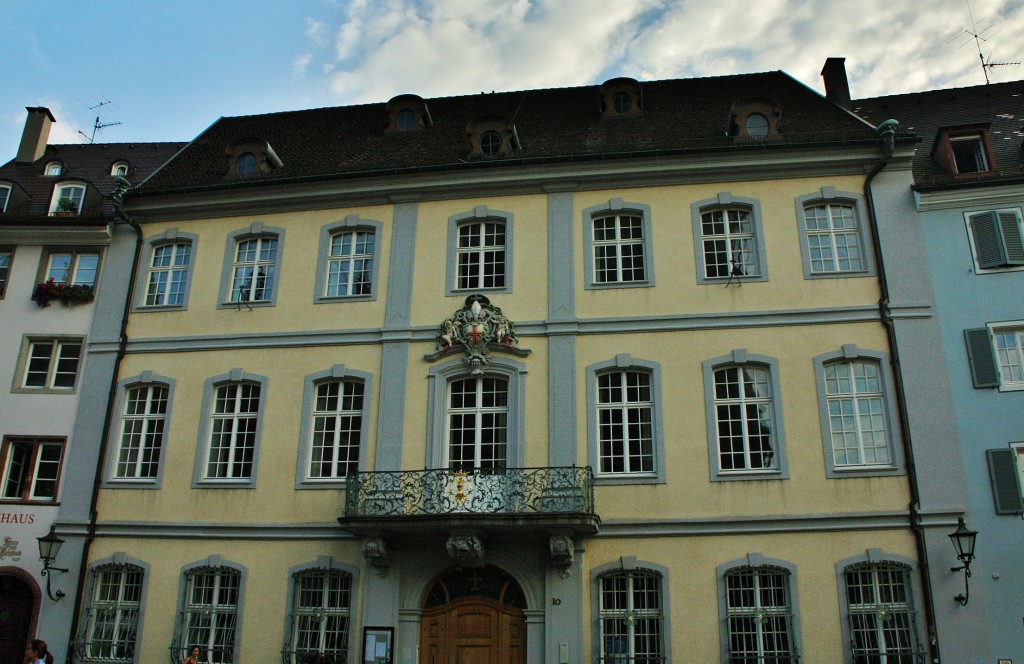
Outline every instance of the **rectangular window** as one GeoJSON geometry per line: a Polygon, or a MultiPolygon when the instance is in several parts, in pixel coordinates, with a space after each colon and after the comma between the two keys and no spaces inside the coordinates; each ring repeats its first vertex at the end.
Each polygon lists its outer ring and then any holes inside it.
{"type": "Polygon", "coordinates": [[[987,327],[965,330],[968,357],[974,387],[979,388],[997,387],[1001,390],[1024,390],[1024,322],[1016,322],[991,324],[987,327]]]}
{"type": "Polygon", "coordinates": [[[230,302],[260,302],[272,300],[276,269],[278,240],[274,238],[262,237],[238,242],[232,267],[232,276],[230,302]]]}
{"type": "Polygon", "coordinates": [[[448,465],[450,469],[470,471],[475,469],[498,470],[505,468],[508,454],[508,381],[501,378],[486,376],[454,380],[449,383],[449,396],[447,412],[448,430],[448,465]]]}
{"type": "Polygon", "coordinates": [[[191,256],[191,245],[187,243],[160,244],[154,248],[148,276],[145,304],[149,306],[179,306],[184,304],[185,290],[191,256]]]}
{"type": "Polygon", "coordinates": [[[241,575],[237,570],[203,568],[188,574],[186,578],[185,603],[181,624],[181,633],[178,639],[178,659],[184,659],[193,646],[199,646],[204,658],[203,662],[210,664],[232,664],[235,660],[235,645],[238,616],[241,575]]]}
{"type": "Polygon", "coordinates": [[[878,363],[862,361],[831,362],[823,367],[827,399],[827,408],[835,467],[892,464],[889,452],[889,438],[886,424],[885,399],[882,375],[878,363]]]}
{"type": "Polygon", "coordinates": [[[773,439],[774,420],[772,398],[768,370],[753,366],[734,366],[719,369],[714,372],[715,405],[720,467],[721,472],[772,469],[776,467],[773,439]]]}
{"type": "Polygon", "coordinates": [[[854,206],[840,203],[820,203],[804,207],[804,213],[810,270],[812,274],[862,271],[866,269],[860,244],[860,230],[854,206]]]}
{"type": "Polygon", "coordinates": [[[4,441],[3,452],[2,500],[24,502],[55,502],[57,494],[63,454],[64,440],[54,440],[23,438],[9,438],[4,441]]]}
{"type": "Polygon", "coordinates": [[[83,346],[82,339],[65,340],[61,339],[33,339],[28,342],[24,362],[24,370],[20,388],[57,391],[75,389],[83,346]]]}
{"type": "Polygon", "coordinates": [[[594,217],[592,226],[593,238],[593,256],[594,282],[599,284],[629,282],[640,282],[646,280],[643,228],[643,220],[640,216],[623,214],[594,217]]]}
{"type": "Polygon", "coordinates": [[[260,387],[257,383],[227,383],[216,387],[204,479],[250,479],[252,475],[259,419],[260,387]]]}
{"type": "Polygon", "coordinates": [[[701,232],[706,278],[718,278],[759,276],[760,272],[758,261],[754,220],[750,210],[739,208],[708,210],[701,213],[701,232]]]}
{"type": "Polygon", "coordinates": [[[66,214],[72,216],[76,216],[80,214],[85,196],[85,187],[81,185],[66,185],[60,187],[55,191],[50,213],[51,216],[58,216],[66,214]]]}
{"type": "Polygon", "coordinates": [[[654,458],[652,416],[652,397],[649,373],[639,371],[613,371],[597,375],[597,411],[599,442],[600,473],[654,473],[654,458]]]}
{"type": "Polygon", "coordinates": [[[10,196],[11,187],[5,186],[0,186],[0,214],[5,213],[10,196]]]}
{"type": "Polygon", "coordinates": [[[972,135],[952,136],[948,137],[955,167],[955,172],[959,174],[966,173],[977,173],[986,172],[990,170],[984,138],[982,134],[970,134],[972,135]]]}
{"type": "Polygon", "coordinates": [[[51,252],[48,257],[46,279],[54,282],[74,285],[95,286],[99,263],[99,254],[95,253],[61,252],[51,252]]]}
{"type": "Polygon", "coordinates": [[[158,477],[159,465],[163,442],[168,404],[168,388],[162,385],[135,386],[126,391],[119,450],[113,479],[147,480],[158,477]]]}
{"type": "Polygon", "coordinates": [[[1024,387],[1024,327],[1019,328],[993,328],[993,334],[1001,384],[1007,387],[1024,387]]]}
{"type": "Polygon", "coordinates": [[[358,471],[363,407],[363,382],[356,380],[336,380],[319,383],[316,387],[315,400],[313,411],[311,455],[308,470],[308,479],[340,479],[358,471]]]}
{"type": "Polygon", "coordinates": [[[600,662],[604,664],[618,663],[641,664],[656,664],[664,661],[663,611],[660,575],[650,571],[638,570],[606,574],[599,577],[600,645],[600,662]]]}
{"type": "Polygon", "coordinates": [[[921,646],[918,640],[915,617],[911,599],[909,572],[904,566],[888,563],[872,563],[853,566],[846,569],[844,574],[848,605],[847,609],[852,647],[852,661],[885,664],[915,664],[920,661],[921,646]]]}
{"type": "Polygon", "coordinates": [[[84,662],[120,664],[131,664],[135,657],[144,573],[142,568],[132,565],[120,567],[107,568],[93,572],[92,590],[86,610],[85,623],[85,639],[81,652],[84,662]]]}
{"type": "Polygon", "coordinates": [[[299,573],[294,576],[294,599],[292,615],[292,654],[296,661],[306,661],[302,658],[308,655],[323,654],[335,662],[349,661],[348,648],[350,630],[351,576],[338,570],[319,570],[299,573]]]}
{"type": "Polygon", "coordinates": [[[730,662],[741,662],[753,664],[791,664],[797,661],[793,632],[788,570],[770,567],[758,568],[746,567],[733,570],[726,574],[727,618],[728,622],[730,662]]]}
{"type": "Polygon", "coordinates": [[[343,297],[371,294],[375,245],[375,233],[368,231],[348,231],[331,236],[330,253],[327,266],[327,279],[324,297],[343,297]]]}
{"type": "Polygon", "coordinates": [[[12,262],[13,254],[12,250],[0,249],[0,298],[5,297],[6,288],[9,278],[10,270],[12,262]]]}
{"type": "Polygon", "coordinates": [[[466,223],[459,226],[458,230],[457,263],[457,289],[481,289],[504,288],[506,271],[505,226],[504,222],[488,221],[477,223],[466,223]]]}

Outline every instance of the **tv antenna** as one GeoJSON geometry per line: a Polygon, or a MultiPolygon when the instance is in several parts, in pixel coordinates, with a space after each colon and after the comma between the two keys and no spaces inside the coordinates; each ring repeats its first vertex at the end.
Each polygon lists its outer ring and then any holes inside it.
{"type": "MultiPolygon", "coordinates": [[[[98,113],[94,121],[91,136],[80,130],[78,131],[90,144],[94,143],[95,138],[97,131],[111,126],[122,125],[120,121],[103,123],[98,113]]],[[[95,105],[88,108],[91,110],[99,109],[106,105],[114,103],[109,100],[101,97],[101,100],[95,105]]]]}
{"type": "MultiPolygon", "coordinates": [[[[981,64],[986,85],[990,83],[989,71],[995,67],[1010,66],[1016,66],[1021,64],[1019,61],[1015,62],[993,62],[991,52],[987,60],[984,55],[981,46],[981,42],[987,42],[989,37],[994,36],[998,31],[991,34],[987,34],[995,27],[991,23],[986,26],[982,27],[986,19],[975,22],[973,18],[973,14],[969,4],[969,0],[965,0],[968,10],[971,23],[970,28],[964,30],[947,43],[951,42],[965,34],[970,36],[973,40],[976,46],[981,64]]],[[[970,42],[969,38],[961,47],[970,42]]]]}

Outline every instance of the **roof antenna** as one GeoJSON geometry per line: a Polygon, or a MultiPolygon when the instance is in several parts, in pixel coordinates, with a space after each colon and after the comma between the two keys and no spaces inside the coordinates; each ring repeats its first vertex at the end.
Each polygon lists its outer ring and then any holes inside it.
{"type": "MultiPolygon", "coordinates": [[[[121,122],[116,122],[102,123],[99,115],[97,114],[94,123],[91,136],[80,130],[78,131],[90,144],[94,143],[95,137],[98,130],[112,126],[121,125],[121,122]]],[[[95,105],[90,107],[90,110],[95,110],[113,102],[105,98],[101,98],[101,101],[95,105]]]]}
{"type": "Polygon", "coordinates": [[[993,28],[992,24],[981,30],[978,29],[979,24],[983,21],[975,22],[973,18],[973,14],[970,7],[969,0],[965,0],[971,21],[971,25],[970,29],[966,29],[959,35],[966,34],[973,38],[976,46],[981,64],[986,85],[990,84],[989,70],[995,67],[1020,65],[1020,62],[991,62],[991,53],[987,61],[982,51],[981,42],[988,40],[983,35],[993,28]]]}

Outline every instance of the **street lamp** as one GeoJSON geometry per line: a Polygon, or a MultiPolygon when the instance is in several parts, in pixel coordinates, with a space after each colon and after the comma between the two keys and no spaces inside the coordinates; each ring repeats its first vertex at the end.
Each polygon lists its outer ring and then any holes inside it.
{"type": "Polygon", "coordinates": [[[58,601],[64,597],[65,593],[58,589],[55,594],[52,592],[50,584],[51,576],[47,572],[58,571],[66,573],[70,570],[53,566],[50,563],[56,559],[64,541],[55,534],[55,526],[51,525],[49,533],[42,537],[37,538],[39,547],[40,557],[44,565],[41,575],[47,578],[47,594],[52,601],[58,601]]]}
{"type": "Polygon", "coordinates": [[[957,530],[949,534],[952,543],[957,553],[957,559],[964,564],[951,568],[951,572],[964,571],[965,585],[965,594],[958,594],[954,599],[962,606],[966,606],[969,600],[969,580],[971,576],[970,565],[975,556],[975,548],[977,532],[967,528],[963,517],[959,517],[957,530]]]}

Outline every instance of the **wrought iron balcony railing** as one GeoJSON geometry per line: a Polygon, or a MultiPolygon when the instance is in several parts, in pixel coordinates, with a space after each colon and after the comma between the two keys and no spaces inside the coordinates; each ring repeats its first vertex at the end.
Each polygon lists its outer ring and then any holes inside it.
{"type": "Polygon", "coordinates": [[[402,516],[472,514],[523,514],[594,513],[593,474],[590,467],[566,467],[512,468],[489,470],[454,471],[447,469],[387,472],[365,472],[348,475],[346,487],[345,517],[402,516]]]}

